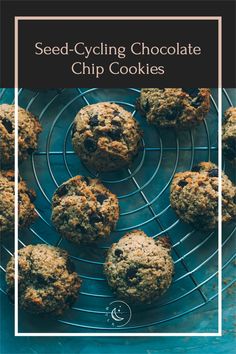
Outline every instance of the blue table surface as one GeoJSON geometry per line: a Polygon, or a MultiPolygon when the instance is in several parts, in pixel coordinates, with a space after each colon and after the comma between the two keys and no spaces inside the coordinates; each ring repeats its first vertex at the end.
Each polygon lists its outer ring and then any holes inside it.
{"type": "MultiPolygon", "coordinates": [[[[13,308],[9,303],[5,296],[1,296],[1,353],[4,354],[31,354],[65,354],[73,354],[77,353],[84,354],[110,354],[122,352],[122,353],[149,354],[176,353],[184,353],[186,352],[194,354],[205,353],[226,353],[230,354],[234,352],[236,342],[235,329],[236,324],[235,287],[233,284],[223,295],[223,337],[179,337],[133,338],[103,338],[95,337],[83,338],[68,337],[48,338],[44,337],[40,338],[30,337],[16,338],[13,333],[13,329],[11,325],[13,316],[13,308]]],[[[209,311],[204,306],[202,310],[206,316],[217,316],[217,306],[209,311]]]]}
{"type": "MultiPolygon", "coordinates": [[[[4,294],[0,292],[0,304],[1,308],[0,323],[0,354],[11,354],[20,353],[28,354],[32,353],[37,354],[57,354],[61,353],[72,354],[76,353],[85,354],[104,354],[108,353],[110,354],[119,352],[141,354],[182,353],[187,352],[195,354],[202,353],[234,353],[236,345],[236,324],[235,283],[223,293],[223,337],[162,337],[150,338],[140,337],[127,337],[119,338],[111,337],[107,338],[101,337],[23,337],[14,337],[13,325],[14,313],[14,309],[12,305],[4,294]]],[[[217,300],[216,300],[194,312],[194,320],[197,324],[199,318],[199,328],[203,329],[208,326],[209,321],[202,321],[202,318],[217,317],[217,300]]],[[[174,332],[174,328],[181,325],[181,321],[188,321],[188,315],[181,319],[172,320],[169,328],[174,332]]],[[[227,279],[223,278],[225,284],[235,277],[236,269],[236,263],[234,262],[231,267],[231,271],[235,274],[229,274],[227,279]]],[[[235,91],[229,90],[232,95],[235,99],[235,91]]]]}

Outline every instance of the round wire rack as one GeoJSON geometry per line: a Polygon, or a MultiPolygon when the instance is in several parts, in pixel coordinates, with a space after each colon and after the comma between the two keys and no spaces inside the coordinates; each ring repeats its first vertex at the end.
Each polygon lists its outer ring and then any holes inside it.
{"type": "MultiPolygon", "coordinates": [[[[38,116],[43,127],[43,131],[40,136],[38,149],[31,158],[20,166],[20,172],[30,187],[36,189],[37,197],[35,204],[38,219],[30,228],[19,234],[19,247],[29,244],[46,243],[62,247],[68,251],[83,282],[78,300],[70,310],[56,320],[50,319],[46,321],[24,313],[19,312],[19,326],[21,331],[36,332],[57,332],[61,331],[72,332],[121,331],[152,332],[163,331],[164,325],[170,321],[191,313],[217,298],[218,243],[216,232],[200,233],[180,221],[170,207],[169,198],[169,188],[175,172],[189,170],[198,162],[210,160],[217,163],[217,133],[218,127],[217,90],[213,89],[211,99],[211,109],[203,124],[190,131],[177,132],[170,130],[159,130],[149,126],[136,110],[135,103],[140,91],[134,88],[126,89],[77,89],[50,90],[41,92],[19,89],[19,105],[27,109],[38,116]],[[109,288],[103,273],[103,267],[106,251],[112,243],[116,241],[127,232],[135,229],[141,229],[151,237],[157,238],[161,235],[168,235],[172,242],[173,248],[172,253],[175,265],[175,273],[173,284],[164,296],[151,305],[139,306],[129,305],[132,312],[131,320],[124,326],[120,326],[108,316],[109,305],[116,299],[109,288]],[[111,101],[119,104],[132,113],[139,122],[143,130],[143,148],[131,167],[117,172],[100,174],[85,167],[74,153],[71,143],[71,130],[74,117],[82,106],[102,101],[111,101]],[[51,212],[51,198],[56,188],[67,179],[78,174],[99,177],[108,188],[118,195],[121,213],[117,227],[109,239],[95,246],[76,246],[63,239],[53,227],[50,220],[51,212]]],[[[235,256],[233,246],[236,227],[235,223],[231,223],[223,229],[223,270],[229,268],[235,256]]],[[[13,241],[3,239],[1,270],[2,284],[1,291],[6,294],[4,276],[6,264],[13,252],[13,241]]],[[[2,89],[0,96],[0,103],[13,103],[13,89],[2,89]]],[[[223,110],[233,104],[227,91],[223,90],[223,110]]],[[[236,280],[231,277],[223,289],[227,288],[236,280]]],[[[186,332],[190,331],[186,323],[186,332]]],[[[217,326],[217,320],[212,328],[217,326]]]]}

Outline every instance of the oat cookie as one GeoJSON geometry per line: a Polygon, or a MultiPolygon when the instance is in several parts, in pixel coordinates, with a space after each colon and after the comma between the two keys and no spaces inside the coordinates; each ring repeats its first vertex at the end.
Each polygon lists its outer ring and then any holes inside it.
{"type": "MultiPolygon", "coordinates": [[[[197,229],[204,230],[202,231],[212,230],[217,227],[218,217],[218,169],[216,165],[210,162],[203,162],[193,167],[192,171],[177,173],[174,177],[171,187],[171,196],[170,194],[171,206],[182,220],[193,225],[197,229]]],[[[236,188],[226,175],[222,171],[222,221],[227,222],[236,217],[236,188]]]]}
{"type": "MultiPolygon", "coordinates": [[[[18,112],[18,122],[19,128],[18,132],[19,136],[18,142],[19,150],[19,160],[20,162],[26,159],[37,147],[37,142],[38,136],[42,129],[40,124],[37,118],[31,113],[22,108],[19,107],[18,112]]],[[[13,166],[14,162],[14,143],[15,121],[15,105],[2,104],[0,107],[0,146],[1,166],[13,166]]]]}
{"type": "Polygon", "coordinates": [[[119,169],[129,165],[137,154],[140,148],[141,142],[141,132],[138,124],[130,112],[127,111],[115,103],[104,102],[102,103],[92,104],[81,109],[75,117],[72,135],[72,142],[75,151],[81,159],[87,166],[99,171],[111,171],[119,169]]]}
{"type": "Polygon", "coordinates": [[[236,107],[230,107],[225,113],[225,119],[224,123],[222,127],[222,146],[223,152],[226,158],[233,163],[236,163],[236,107]]]}
{"type": "MultiPolygon", "coordinates": [[[[23,248],[18,251],[18,267],[19,281],[18,285],[19,301],[19,306],[26,311],[37,314],[44,313],[49,313],[57,315],[61,314],[75,302],[81,285],[81,281],[78,275],[75,271],[74,265],[69,258],[68,253],[62,249],[44,244],[30,245],[23,248]]],[[[14,293],[14,257],[12,257],[7,266],[6,271],[6,280],[8,287],[8,293],[13,299],[14,293]]]]}
{"type": "Polygon", "coordinates": [[[159,127],[191,128],[201,122],[205,117],[209,111],[210,107],[210,90],[207,88],[162,88],[164,89],[156,88],[142,88],[140,96],[138,100],[137,105],[141,113],[146,116],[148,122],[159,127]]]}
{"type": "Polygon", "coordinates": [[[119,217],[119,207],[117,197],[112,193],[97,179],[93,179],[88,177],[76,176],[63,183],[55,192],[52,201],[52,221],[58,232],[71,241],[77,243],[90,243],[107,237],[115,227],[117,221],[119,217]]]}
{"type": "MultiPolygon", "coordinates": [[[[14,171],[8,171],[0,170],[0,233],[6,233],[14,231],[14,204],[14,171]]],[[[37,215],[35,211],[33,202],[35,198],[35,193],[32,189],[28,189],[26,183],[19,177],[18,191],[19,201],[18,207],[19,213],[19,228],[23,228],[29,225],[33,222],[37,215]]]]}
{"type": "Polygon", "coordinates": [[[167,237],[160,237],[157,241],[147,236],[142,230],[136,230],[128,233],[120,239],[118,243],[114,243],[108,251],[104,269],[108,283],[117,295],[119,297],[131,303],[150,303],[166,292],[172,281],[174,270],[174,266],[172,258],[170,254],[171,250],[171,246],[167,237]]]}

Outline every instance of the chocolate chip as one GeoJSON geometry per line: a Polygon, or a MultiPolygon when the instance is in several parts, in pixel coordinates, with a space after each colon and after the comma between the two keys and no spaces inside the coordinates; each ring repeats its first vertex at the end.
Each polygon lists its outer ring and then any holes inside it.
{"type": "Polygon", "coordinates": [[[55,193],[56,194],[60,197],[64,196],[67,192],[67,186],[66,184],[62,184],[62,185],[58,187],[55,193]]]}
{"type": "Polygon", "coordinates": [[[182,88],[182,90],[188,94],[189,94],[190,97],[194,98],[198,96],[199,94],[199,89],[197,88],[182,88]]]}
{"type": "Polygon", "coordinates": [[[41,285],[47,285],[47,281],[41,274],[37,274],[36,279],[37,283],[39,283],[41,285]]]}
{"type": "Polygon", "coordinates": [[[120,257],[123,253],[124,252],[120,249],[115,249],[114,253],[116,257],[120,257]]]}
{"type": "Polygon", "coordinates": [[[97,195],[97,200],[100,204],[104,204],[103,203],[107,198],[107,196],[102,194],[98,194],[100,195],[97,195]]]}
{"type": "Polygon", "coordinates": [[[98,115],[95,115],[91,117],[89,121],[89,123],[91,127],[96,126],[100,125],[99,124],[99,122],[98,115]]]}
{"type": "Polygon", "coordinates": [[[197,165],[193,166],[191,171],[194,172],[199,172],[201,170],[201,166],[197,165]]]}
{"type": "Polygon", "coordinates": [[[209,177],[218,177],[219,172],[217,168],[213,169],[208,172],[209,177]]]}
{"type": "Polygon", "coordinates": [[[122,130],[121,128],[118,128],[114,129],[106,133],[112,140],[119,140],[121,136],[122,130]]]}
{"type": "Polygon", "coordinates": [[[121,113],[117,110],[114,110],[113,113],[114,116],[119,116],[120,114],[121,113]]]}
{"type": "Polygon", "coordinates": [[[178,182],[178,186],[182,187],[182,188],[186,186],[186,185],[189,183],[184,180],[182,180],[178,182]]]}
{"type": "MultiPolygon", "coordinates": [[[[14,174],[8,174],[6,177],[8,180],[14,182],[15,179],[14,174]]],[[[18,177],[18,182],[22,181],[21,180],[19,174],[18,177]]]]}
{"type": "Polygon", "coordinates": [[[111,124],[117,126],[121,126],[121,122],[116,120],[112,120],[111,124]]]}
{"type": "Polygon", "coordinates": [[[168,120],[175,120],[182,112],[182,107],[176,107],[174,108],[165,115],[165,118],[168,120]]]}
{"type": "Polygon", "coordinates": [[[127,281],[131,280],[136,277],[138,270],[135,266],[132,266],[127,270],[126,275],[126,280],[129,280],[127,281]]]}
{"type": "Polygon", "coordinates": [[[90,182],[88,177],[82,176],[81,179],[81,181],[86,183],[88,186],[90,182]]]}
{"type": "Polygon", "coordinates": [[[8,132],[10,135],[13,131],[13,129],[12,124],[10,120],[6,118],[3,118],[2,121],[2,123],[5,128],[8,132]]]}
{"type": "MultiPolygon", "coordinates": [[[[14,182],[14,175],[12,176],[7,176],[7,179],[12,182],[14,182]]],[[[18,178],[18,183],[19,181],[19,176],[18,178]]]]}
{"type": "Polygon", "coordinates": [[[195,98],[194,98],[191,103],[192,106],[196,108],[198,108],[201,104],[203,100],[204,99],[200,96],[199,96],[195,98]]]}
{"type": "Polygon", "coordinates": [[[97,144],[95,140],[89,137],[85,139],[84,142],[84,146],[87,151],[92,152],[96,151],[97,147],[97,144]]]}
{"type": "Polygon", "coordinates": [[[94,214],[91,214],[90,218],[90,222],[93,226],[96,222],[97,223],[102,221],[102,217],[96,213],[92,213],[94,214]]]}
{"type": "Polygon", "coordinates": [[[82,226],[79,224],[76,225],[76,230],[81,233],[85,233],[86,231],[86,229],[82,226]]]}

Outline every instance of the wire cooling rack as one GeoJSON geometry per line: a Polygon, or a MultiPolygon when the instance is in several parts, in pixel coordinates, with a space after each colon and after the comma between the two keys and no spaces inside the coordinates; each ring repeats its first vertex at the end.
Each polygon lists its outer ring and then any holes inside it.
{"type": "MultiPolygon", "coordinates": [[[[36,190],[37,198],[35,203],[38,219],[28,230],[20,232],[19,247],[29,244],[46,243],[62,247],[68,251],[83,282],[78,300],[71,309],[58,319],[44,319],[19,312],[19,331],[28,332],[80,332],[113,331],[161,332],[166,330],[166,326],[171,320],[191,315],[185,325],[181,325],[179,331],[189,332],[194,330],[191,326],[191,319],[197,309],[217,298],[217,234],[214,232],[202,234],[180,221],[170,207],[169,198],[169,188],[174,174],[178,171],[189,170],[197,162],[210,160],[217,163],[217,90],[213,89],[211,99],[211,110],[203,124],[193,130],[179,133],[171,130],[159,130],[147,124],[144,118],[139,115],[135,108],[135,103],[140,91],[136,89],[70,89],[52,90],[40,92],[23,89],[19,90],[19,105],[27,109],[38,116],[43,126],[43,131],[40,136],[38,149],[31,158],[20,166],[20,172],[30,186],[36,190]],[[132,313],[129,323],[121,327],[107,316],[112,302],[116,299],[108,287],[103,272],[103,264],[107,248],[127,232],[136,229],[141,229],[151,237],[157,238],[161,235],[168,235],[172,241],[175,266],[175,277],[172,285],[164,296],[151,305],[141,306],[130,306],[132,313]],[[111,101],[119,104],[131,112],[140,123],[143,130],[143,149],[130,168],[111,173],[99,174],[86,168],[75,154],[71,144],[71,130],[74,118],[79,109],[85,105],[103,101],[111,101]],[[51,224],[51,197],[56,188],[63,182],[76,174],[86,175],[99,177],[108,188],[118,195],[121,211],[120,219],[116,229],[108,240],[95,246],[74,246],[59,236],[51,224]]],[[[230,274],[234,256],[234,239],[236,227],[234,222],[223,228],[223,271],[230,274]]],[[[13,240],[2,239],[1,291],[6,294],[6,288],[4,280],[6,264],[13,251],[13,240]]],[[[14,101],[12,89],[1,89],[0,103],[10,103],[14,101]]],[[[229,93],[223,89],[223,110],[232,104],[229,93]]],[[[225,281],[224,290],[235,281],[231,276],[225,281]]],[[[217,333],[217,320],[209,328],[217,333]]]]}

